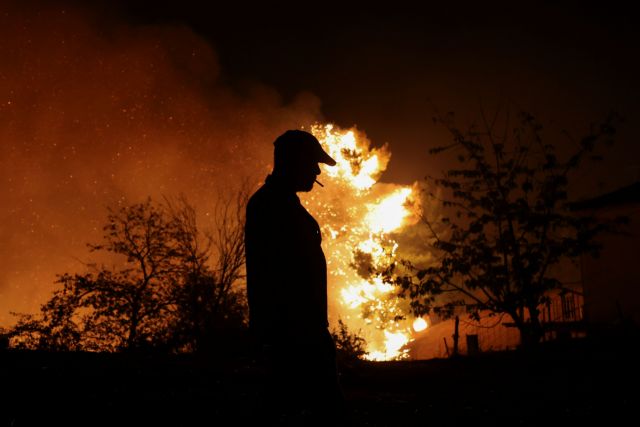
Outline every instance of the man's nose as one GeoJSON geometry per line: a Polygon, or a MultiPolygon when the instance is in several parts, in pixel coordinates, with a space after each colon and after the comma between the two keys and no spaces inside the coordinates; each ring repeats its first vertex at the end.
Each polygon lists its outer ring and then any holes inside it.
{"type": "Polygon", "coordinates": [[[314,171],[316,175],[320,175],[321,174],[321,170],[318,164],[315,165],[315,169],[314,171]]]}

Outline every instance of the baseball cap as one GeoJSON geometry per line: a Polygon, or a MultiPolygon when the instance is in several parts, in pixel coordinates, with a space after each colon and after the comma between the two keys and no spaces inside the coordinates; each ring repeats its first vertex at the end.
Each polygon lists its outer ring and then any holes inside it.
{"type": "Polygon", "coordinates": [[[315,161],[332,166],[336,165],[336,161],[327,153],[325,152],[317,138],[308,132],[300,130],[287,130],[274,141],[274,146],[277,152],[285,153],[288,155],[293,154],[307,156],[311,156],[315,161]]]}

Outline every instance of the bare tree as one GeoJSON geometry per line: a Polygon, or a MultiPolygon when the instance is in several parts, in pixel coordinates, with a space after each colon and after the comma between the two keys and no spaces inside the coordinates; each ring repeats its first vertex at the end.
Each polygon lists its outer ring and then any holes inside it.
{"type": "Polygon", "coordinates": [[[182,199],[178,204],[167,200],[171,216],[183,227],[180,235],[187,238],[180,240],[179,247],[186,261],[183,265],[183,284],[176,289],[177,315],[173,331],[176,345],[193,350],[209,349],[223,339],[222,335],[233,334],[246,327],[246,298],[241,284],[244,277],[244,212],[249,193],[244,189],[232,196],[219,195],[214,210],[212,231],[201,235],[197,231],[195,210],[182,199]],[[211,266],[207,263],[212,257],[216,262],[211,266]]]}

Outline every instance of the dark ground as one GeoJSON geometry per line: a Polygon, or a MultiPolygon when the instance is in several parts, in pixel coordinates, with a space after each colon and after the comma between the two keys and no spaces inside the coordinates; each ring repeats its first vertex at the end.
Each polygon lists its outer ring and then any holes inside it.
{"type": "MultiPolygon", "coordinates": [[[[442,359],[425,361],[343,364],[341,378],[350,413],[345,425],[363,426],[540,425],[580,425],[603,419],[606,425],[622,425],[625,416],[637,414],[640,403],[638,390],[640,386],[639,349],[635,338],[626,337],[606,340],[585,339],[566,343],[547,343],[535,352],[511,352],[484,354],[472,358],[442,359]]],[[[265,425],[263,417],[254,410],[262,392],[261,372],[248,359],[239,356],[229,360],[193,356],[167,357],[136,355],[77,353],[48,353],[7,350],[0,353],[0,383],[3,395],[0,404],[2,425],[135,425],[140,426],[265,425]]],[[[636,425],[637,420],[632,418],[627,424],[636,425]]]]}

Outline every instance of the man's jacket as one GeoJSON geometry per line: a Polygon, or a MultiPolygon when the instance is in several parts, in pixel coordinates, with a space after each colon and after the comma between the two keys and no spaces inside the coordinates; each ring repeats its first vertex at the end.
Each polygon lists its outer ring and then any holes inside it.
{"type": "Polygon", "coordinates": [[[261,340],[267,343],[302,339],[306,336],[314,336],[316,332],[327,328],[327,279],[326,260],[321,247],[321,233],[317,222],[301,204],[294,191],[285,187],[275,176],[268,176],[266,182],[249,200],[246,213],[245,237],[248,299],[250,312],[250,330],[261,340]]]}

